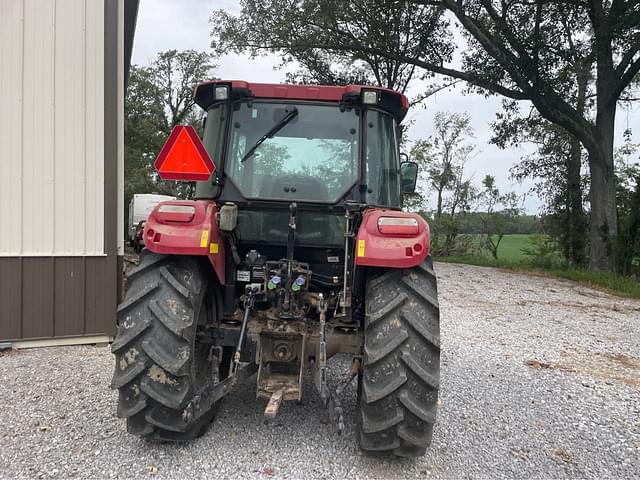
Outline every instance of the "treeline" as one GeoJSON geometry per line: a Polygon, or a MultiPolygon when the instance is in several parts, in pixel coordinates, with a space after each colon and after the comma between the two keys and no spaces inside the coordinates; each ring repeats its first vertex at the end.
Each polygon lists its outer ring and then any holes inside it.
{"type": "MultiPolygon", "coordinates": [[[[531,235],[544,233],[541,218],[536,215],[519,214],[515,215],[504,214],[504,219],[503,232],[505,235],[518,234],[524,234],[531,235]]],[[[457,222],[459,234],[465,235],[469,234],[478,235],[485,233],[483,219],[487,217],[487,212],[467,212],[469,213],[460,214],[457,222]]],[[[428,221],[433,219],[426,217],[428,221]]]]}

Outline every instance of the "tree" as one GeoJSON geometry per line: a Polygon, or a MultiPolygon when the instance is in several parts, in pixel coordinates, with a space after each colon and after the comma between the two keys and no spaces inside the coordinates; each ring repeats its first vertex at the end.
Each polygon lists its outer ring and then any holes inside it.
{"type": "Polygon", "coordinates": [[[509,222],[509,218],[519,215],[518,205],[518,199],[515,193],[511,192],[505,193],[501,193],[495,184],[495,178],[490,175],[486,175],[482,182],[483,188],[479,196],[479,205],[482,210],[480,216],[482,222],[484,239],[484,245],[490,252],[494,259],[498,259],[498,252],[499,246],[506,232],[506,228],[509,222]]]}
{"type": "Polygon", "coordinates": [[[590,267],[594,269],[614,270],[616,264],[615,247],[617,232],[613,146],[616,105],[618,100],[640,69],[640,39],[637,28],[640,18],[640,4],[635,0],[600,0],[544,2],[540,0],[528,3],[491,2],[487,0],[474,0],[463,4],[453,0],[435,2],[453,13],[466,32],[470,48],[465,56],[463,74],[471,74],[470,83],[514,99],[531,101],[544,118],[564,128],[579,140],[588,152],[591,178],[590,202],[591,206],[591,232],[590,267]],[[564,64],[572,60],[576,48],[584,49],[595,64],[594,80],[595,94],[594,100],[595,122],[587,113],[582,113],[562,96],[564,64]]]}
{"type": "MultiPolygon", "coordinates": [[[[423,187],[417,182],[415,191],[411,193],[403,195],[403,207],[404,211],[415,212],[421,214],[425,212],[427,202],[423,187]]],[[[419,170],[418,175],[418,182],[420,182],[421,172],[419,170]]]]}
{"type": "MultiPolygon", "coordinates": [[[[460,190],[464,165],[473,149],[472,145],[465,143],[467,137],[473,137],[474,133],[470,123],[470,116],[466,113],[458,113],[438,112],[435,116],[434,124],[436,132],[432,139],[433,149],[429,166],[429,176],[433,186],[437,193],[437,203],[436,216],[437,220],[442,214],[443,201],[442,193],[445,189],[460,190]]],[[[454,203],[454,213],[457,202],[457,199],[454,203]]]]}
{"type": "MultiPolygon", "coordinates": [[[[234,16],[222,10],[213,12],[213,46],[215,53],[248,52],[253,56],[272,51],[280,53],[284,65],[295,61],[302,69],[288,76],[288,80],[297,82],[331,84],[361,83],[378,85],[405,93],[411,80],[428,76],[427,72],[414,64],[386,54],[342,49],[332,37],[335,32],[341,39],[345,34],[351,41],[365,44],[382,51],[396,51],[404,56],[427,58],[433,61],[448,59],[452,51],[451,35],[447,29],[447,21],[442,18],[442,9],[425,6],[413,6],[406,2],[394,0],[356,0],[348,2],[332,0],[240,0],[240,15],[234,16]]],[[[433,92],[428,90],[416,100],[421,100],[433,92]]]]}
{"type": "Polygon", "coordinates": [[[474,147],[467,142],[468,138],[473,137],[473,130],[470,125],[470,116],[466,113],[437,112],[434,121],[435,134],[428,139],[416,141],[411,150],[411,156],[418,164],[432,192],[436,194],[436,207],[434,212],[433,225],[434,235],[432,236],[434,244],[442,246],[447,252],[452,248],[457,232],[457,226],[458,220],[456,214],[467,206],[472,193],[471,183],[464,175],[465,164],[474,147]],[[444,245],[439,241],[444,238],[444,245]]]}
{"type": "Polygon", "coordinates": [[[416,183],[416,190],[414,194],[405,198],[406,203],[409,211],[421,211],[425,209],[428,195],[425,183],[430,187],[432,182],[429,173],[430,168],[432,161],[431,155],[433,146],[429,139],[419,139],[411,147],[409,155],[412,161],[416,162],[418,166],[418,179],[416,183]]]}
{"type": "Polygon", "coordinates": [[[584,182],[581,172],[582,164],[586,163],[580,143],[571,135],[562,128],[547,121],[534,113],[526,117],[517,115],[511,118],[512,109],[506,105],[503,113],[499,114],[499,120],[493,124],[495,134],[491,141],[504,149],[507,144],[515,146],[527,142],[534,145],[536,149],[535,153],[522,157],[520,162],[511,169],[512,177],[519,181],[529,178],[534,180],[533,190],[544,203],[545,223],[548,233],[557,240],[561,251],[566,260],[576,267],[585,267],[587,262],[587,218],[584,207],[584,182]]]}
{"type": "Polygon", "coordinates": [[[368,12],[343,6],[353,3],[334,0],[259,2],[260,11],[246,13],[256,20],[247,22],[250,29],[266,30],[258,24],[262,18],[277,18],[275,22],[267,21],[265,27],[272,35],[248,35],[236,42],[248,48],[284,49],[291,52],[319,49],[357,58],[373,58],[411,65],[452,78],[466,81],[472,88],[487,94],[496,93],[515,100],[529,100],[546,120],[562,127],[579,140],[588,153],[591,179],[591,231],[590,268],[614,271],[617,230],[613,149],[616,103],[640,70],[640,40],[637,27],[640,19],[640,3],[636,0],[570,0],[518,2],[502,2],[486,0],[428,0],[367,2],[381,20],[386,15],[374,6],[380,4],[382,8],[398,5],[407,6],[410,25],[408,33],[420,41],[398,47],[398,42],[386,42],[390,37],[383,28],[363,31],[361,17],[368,12]],[[581,114],[562,94],[564,66],[578,44],[594,62],[595,120],[587,113],[581,114]],[[440,50],[436,46],[450,43],[450,32],[441,35],[448,25],[444,17],[437,16],[438,22],[426,21],[419,15],[426,8],[438,13],[445,9],[453,15],[466,40],[461,66],[454,65],[449,45],[440,50]],[[290,8],[307,15],[282,17],[290,8]],[[282,8],[271,11],[276,2],[282,8]]]}
{"type": "Polygon", "coordinates": [[[153,162],[174,126],[180,124],[189,124],[201,130],[202,114],[195,109],[192,97],[194,84],[208,78],[213,68],[210,54],[193,50],[180,51],[170,50],[158,53],[155,59],[147,66],[132,65],[125,101],[125,201],[127,205],[133,194],[155,192],[173,195],[183,198],[189,198],[193,193],[193,182],[162,182],[153,169],[153,162]]]}
{"type": "MultiPolygon", "coordinates": [[[[547,225],[551,227],[551,234],[558,240],[565,259],[577,267],[586,266],[587,242],[587,218],[585,212],[582,176],[583,152],[579,139],[562,127],[550,122],[534,111],[525,116],[519,107],[519,102],[512,100],[503,100],[503,109],[492,124],[494,135],[490,141],[502,149],[508,145],[517,146],[524,142],[535,144],[536,154],[524,157],[520,163],[512,169],[512,175],[519,180],[529,177],[536,181],[534,191],[546,202],[547,225]]],[[[570,27],[576,18],[562,19],[568,41],[572,46],[564,63],[558,66],[556,88],[570,105],[575,108],[578,114],[584,116],[592,106],[589,98],[591,91],[593,57],[585,43],[574,40],[570,27]]]]}
{"type": "Polygon", "coordinates": [[[153,156],[161,148],[163,133],[160,127],[164,114],[161,104],[157,100],[157,92],[150,69],[132,65],[126,94],[124,110],[124,181],[125,201],[127,206],[133,194],[155,191],[154,175],[152,166],[153,156]]]}
{"type": "Polygon", "coordinates": [[[631,143],[631,130],[626,130],[625,135],[625,141],[623,146],[616,151],[617,202],[620,235],[618,244],[619,258],[619,271],[625,275],[635,274],[640,276],[640,160],[637,156],[639,145],[631,143]]]}

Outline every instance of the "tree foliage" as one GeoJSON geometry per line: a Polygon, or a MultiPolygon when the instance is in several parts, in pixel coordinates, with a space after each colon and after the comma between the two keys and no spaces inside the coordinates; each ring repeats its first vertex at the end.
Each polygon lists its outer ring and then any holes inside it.
{"type": "Polygon", "coordinates": [[[616,151],[617,203],[620,235],[618,240],[619,260],[619,271],[626,275],[635,274],[640,279],[640,146],[631,142],[631,133],[629,129],[625,133],[625,144],[616,151]]]}
{"type": "Polygon", "coordinates": [[[534,180],[533,191],[543,203],[546,232],[558,242],[560,250],[565,259],[576,268],[585,267],[587,262],[587,229],[588,223],[584,204],[589,180],[582,175],[582,168],[587,162],[579,142],[564,129],[545,120],[535,113],[523,117],[515,105],[505,102],[503,112],[498,115],[498,120],[493,123],[494,135],[491,141],[504,149],[507,145],[516,146],[526,142],[535,146],[535,152],[522,157],[520,162],[511,169],[512,177],[519,181],[529,178],[534,180]]]}
{"type": "Polygon", "coordinates": [[[268,52],[279,52],[284,65],[296,61],[301,70],[289,75],[289,80],[306,83],[337,84],[358,83],[373,84],[405,92],[412,79],[430,75],[427,71],[401,58],[428,58],[435,62],[448,60],[452,51],[452,38],[440,7],[416,6],[405,1],[389,0],[356,0],[348,2],[332,0],[240,0],[240,15],[234,16],[222,10],[215,11],[212,18],[213,30],[213,46],[216,53],[247,52],[253,56],[268,52]],[[353,48],[354,44],[367,46],[369,51],[361,48],[353,48]],[[386,55],[393,50],[400,56],[386,55]]]}
{"type": "Polygon", "coordinates": [[[180,51],[171,50],[158,53],[148,66],[131,65],[129,80],[125,101],[124,131],[125,135],[125,204],[128,205],[133,194],[154,192],[172,195],[182,198],[191,197],[193,190],[193,183],[162,181],[153,170],[153,162],[174,126],[180,124],[188,124],[200,129],[203,115],[194,107],[192,96],[194,84],[209,77],[213,67],[210,54],[193,50],[180,51]]]}
{"type": "Polygon", "coordinates": [[[454,244],[460,220],[459,213],[468,211],[475,193],[470,179],[465,177],[465,165],[474,147],[467,141],[475,135],[469,121],[471,117],[466,113],[437,112],[434,121],[435,134],[428,138],[416,141],[411,150],[411,158],[417,162],[421,170],[420,195],[426,198],[426,191],[432,192],[437,196],[432,225],[433,229],[432,241],[436,249],[440,249],[440,253],[449,254],[454,244]],[[423,185],[426,178],[427,188],[423,185]]]}
{"type": "Polygon", "coordinates": [[[563,128],[581,142],[588,153],[591,178],[590,200],[591,212],[591,233],[590,266],[595,269],[613,270],[615,266],[615,246],[617,235],[617,223],[615,203],[615,179],[613,173],[613,137],[617,102],[640,69],[640,38],[637,27],[640,19],[640,5],[636,0],[606,2],[602,0],[571,1],[497,2],[477,0],[460,3],[454,0],[444,0],[435,2],[418,2],[443,6],[453,13],[464,30],[470,48],[463,56],[463,68],[451,76],[467,75],[470,83],[481,90],[495,92],[516,100],[530,100],[543,118],[563,128]],[[580,75],[593,87],[593,110],[578,108],[570,91],[581,82],[570,82],[580,75]]]}
{"type": "MultiPolygon", "coordinates": [[[[516,216],[506,216],[505,219],[504,235],[538,235],[543,233],[541,222],[544,217],[537,215],[532,215],[521,213],[516,216]]],[[[484,212],[472,210],[464,213],[461,217],[459,224],[459,231],[460,235],[482,235],[484,231],[483,221],[482,216],[484,212]]]]}
{"type": "Polygon", "coordinates": [[[499,190],[495,183],[495,178],[490,175],[486,175],[481,183],[483,188],[480,192],[478,198],[479,213],[483,227],[483,243],[486,249],[490,252],[494,259],[498,259],[498,252],[499,246],[507,230],[509,219],[519,214],[518,202],[518,198],[514,192],[508,192],[504,193],[499,190]]]}

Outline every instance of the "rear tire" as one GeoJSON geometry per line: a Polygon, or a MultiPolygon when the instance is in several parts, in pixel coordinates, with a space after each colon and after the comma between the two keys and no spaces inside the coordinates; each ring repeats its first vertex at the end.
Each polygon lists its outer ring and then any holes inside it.
{"type": "Polygon", "coordinates": [[[178,441],[196,438],[205,432],[214,415],[213,407],[195,422],[189,414],[190,404],[198,390],[216,380],[211,362],[208,358],[210,344],[201,342],[197,336],[199,328],[215,322],[215,303],[207,276],[200,262],[192,257],[158,255],[145,250],[141,256],[139,267],[128,275],[128,288],[124,300],[118,308],[118,331],[112,347],[116,362],[111,387],[119,391],[117,416],[127,419],[128,433],[150,438],[178,441]]]}
{"type": "Polygon", "coordinates": [[[423,456],[431,442],[437,409],[440,369],[439,310],[437,298],[437,283],[430,256],[423,264],[411,269],[372,270],[367,279],[365,303],[365,332],[364,365],[358,393],[359,439],[361,448],[367,452],[388,453],[403,457],[423,456]]]}

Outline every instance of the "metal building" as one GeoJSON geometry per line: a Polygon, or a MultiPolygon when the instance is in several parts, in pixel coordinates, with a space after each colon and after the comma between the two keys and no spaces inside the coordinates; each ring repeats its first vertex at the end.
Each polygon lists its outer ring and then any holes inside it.
{"type": "Polygon", "coordinates": [[[123,248],[123,111],[125,79],[131,53],[138,0],[1,0],[0,8],[0,341],[45,341],[39,343],[82,343],[113,336],[115,329],[115,312],[119,297],[123,248]]]}

